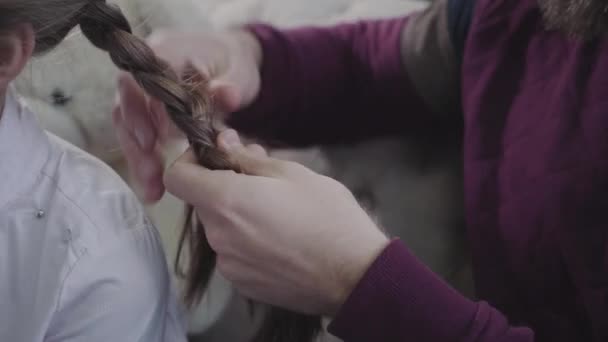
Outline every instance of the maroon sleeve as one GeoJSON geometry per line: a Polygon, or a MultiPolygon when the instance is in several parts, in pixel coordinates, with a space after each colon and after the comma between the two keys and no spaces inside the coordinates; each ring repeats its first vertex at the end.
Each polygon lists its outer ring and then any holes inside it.
{"type": "Polygon", "coordinates": [[[262,87],[259,97],[251,106],[230,116],[228,124],[245,134],[252,135],[269,143],[280,143],[295,146],[303,146],[314,144],[347,142],[379,136],[406,134],[408,130],[416,131],[430,119],[423,101],[416,93],[407,75],[400,52],[402,33],[410,17],[383,20],[355,22],[327,28],[311,27],[286,30],[279,30],[267,25],[260,24],[249,27],[261,43],[264,57],[261,69],[262,87]]]}
{"type": "Polygon", "coordinates": [[[348,342],[363,342],[376,341],[391,342],[395,341],[478,342],[530,342],[534,340],[534,333],[528,328],[510,326],[505,317],[499,312],[484,302],[477,303],[465,298],[450,287],[413,256],[401,241],[394,240],[368,270],[329,327],[331,333],[348,342]]]}

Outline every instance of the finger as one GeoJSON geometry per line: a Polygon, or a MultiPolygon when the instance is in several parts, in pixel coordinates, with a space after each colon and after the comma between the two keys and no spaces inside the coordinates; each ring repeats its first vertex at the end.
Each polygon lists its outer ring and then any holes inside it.
{"type": "Polygon", "coordinates": [[[190,147],[186,149],[186,151],[175,160],[171,166],[171,167],[175,165],[176,163],[180,163],[197,164],[198,160],[193,150],[190,147]]]}
{"type": "Polygon", "coordinates": [[[242,98],[241,94],[239,93],[238,88],[232,85],[232,84],[220,79],[221,80],[212,80],[210,84],[210,90],[213,95],[214,103],[221,112],[226,113],[231,113],[237,111],[241,108],[242,98]]]}
{"type": "Polygon", "coordinates": [[[168,121],[164,117],[169,116],[164,105],[161,101],[155,98],[150,98],[147,102],[148,109],[151,114],[151,118],[152,122],[158,129],[159,137],[163,132],[163,125],[168,121]]]}
{"type": "Polygon", "coordinates": [[[246,148],[250,154],[254,155],[255,156],[263,158],[264,157],[268,157],[268,153],[267,152],[261,145],[257,144],[251,144],[253,145],[248,145],[246,148]]]}
{"type": "Polygon", "coordinates": [[[251,149],[244,147],[237,147],[228,151],[228,156],[233,165],[238,165],[242,173],[247,175],[258,176],[281,179],[286,179],[291,177],[288,172],[288,168],[286,162],[271,158],[262,150],[257,150],[257,148],[251,149]]]}
{"type": "Polygon", "coordinates": [[[227,153],[232,163],[239,166],[241,171],[246,174],[251,175],[278,178],[282,178],[284,174],[281,161],[268,157],[265,151],[260,151],[261,147],[256,147],[248,148],[243,145],[236,131],[229,129],[220,133],[218,137],[218,144],[220,148],[227,153]]]}
{"type": "Polygon", "coordinates": [[[164,186],[162,182],[163,162],[160,152],[156,150],[145,152],[141,150],[135,141],[135,139],[126,129],[120,113],[120,107],[116,107],[113,113],[113,118],[117,139],[123,151],[131,176],[135,178],[136,185],[141,189],[143,199],[147,202],[154,202],[159,200],[164,195],[164,186]]]}
{"type": "Polygon", "coordinates": [[[166,188],[170,193],[186,202],[196,206],[203,211],[218,204],[222,205],[233,190],[243,183],[242,175],[237,174],[232,171],[223,171],[225,170],[212,171],[201,166],[196,163],[196,157],[190,148],[184,153],[165,171],[164,178],[164,184],[166,188]]]}
{"type": "Polygon", "coordinates": [[[218,145],[228,156],[233,165],[238,165],[240,169],[244,174],[258,176],[281,179],[297,180],[313,174],[313,171],[298,163],[276,159],[268,156],[267,152],[260,146],[255,144],[248,147],[243,146],[237,132],[231,129],[229,129],[220,133],[218,137],[218,145]]]}
{"type": "Polygon", "coordinates": [[[225,151],[228,151],[234,148],[244,147],[243,146],[242,142],[238,134],[235,130],[231,129],[227,129],[220,132],[217,138],[217,143],[219,148],[225,151]]]}
{"type": "Polygon", "coordinates": [[[112,115],[113,123],[115,130],[115,134],[123,152],[125,158],[129,164],[133,164],[139,157],[141,151],[133,136],[130,134],[125,126],[124,121],[122,117],[122,112],[120,106],[118,106],[113,109],[112,115]]]}
{"type": "Polygon", "coordinates": [[[179,130],[179,129],[171,119],[168,113],[164,104],[159,100],[154,98],[150,98],[148,105],[151,113],[152,113],[153,122],[157,130],[157,136],[160,142],[164,143],[170,140],[175,139],[186,138],[183,132],[179,130]]]}
{"type": "MultiPolygon", "coordinates": [[[[217,270],[221,275],[232,283],[244,283],[249,282],[256,265],[248,261],[239,260],[237,256],[230,255],[233,253],[225,253],[222,249],[217,255],[216,266],[217,270]]],[[[226,242],[224,245],[228,245],[226,242]]]]}
{"type": "Polygon", "coordinates": [[[150,112],[148,108],[146,96],[142,90],[132,77],[128,74],[122,73],[119,78],[119,86],[121,109],[124,123],[128,131],[136,138],[136,142],[139,146],[141,150],[147,151],[153,149],[156,144],[157,134],[150,112]]]}
{"type": "Polygon", "coordinates": [[[143,196],[145,202],[155,202],[159,200],[163,197],[165,190],[163,179],[164,168],[163,167],[164,163],[160,152],[149,155],[145,155],[147,157],[140,160],[136,168],[139,174],[139,177],[142,181],[144,192],[143,196]]]}

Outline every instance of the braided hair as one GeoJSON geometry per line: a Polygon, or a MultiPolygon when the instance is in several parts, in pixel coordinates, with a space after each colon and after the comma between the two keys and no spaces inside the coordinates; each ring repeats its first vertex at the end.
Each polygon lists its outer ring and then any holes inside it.
{"type": "MultiPolygon", "coordinates": [[[[107,52],[115,65],[120,69],[130,73],[139,85],[147,94],[163,103],[170,118],[185,135],[197,158],[199,164],[209,169],[240,171],[216,145],[218,130],[214,128],[214,115],[209,91],[205,90],[206,81],[191,68],[180,78],[167,63],[158,58],[143,40],[132,34],[131,26],[119,8],[102,0],[0,0],[0,30],[20,22],[31,22],[36,32],[36,53],[42,53],[51,49],[61,42],[74,27],[78,26],[89,41],[98,48],[107,52]]],[[[199,302],[207,288],[215,266],[216,256],[206,239],[203,226],[195,214],[192,207],[188,205],[176,265],[178,265],[183,248],[187,242],[191,254],[186,276],[185,301],[191,306],[199,302]]],[[[311,342],[321,330],[321,321],[319,317],[300,314],[272,307],[267,312],[261,328],[255,338],[254,342],[311,342]]]]}

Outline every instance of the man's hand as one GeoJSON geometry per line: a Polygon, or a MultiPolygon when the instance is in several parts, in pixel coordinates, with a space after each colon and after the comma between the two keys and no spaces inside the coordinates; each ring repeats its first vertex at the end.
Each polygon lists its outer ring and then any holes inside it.
{"type": "MultiPolygon", "coordinates": [[[[218,110],[225,113],[234,112],[252,103],[257,96],[260,89],[260,76],[259,71],[262,55],[261,48],[255,37],[249,33],[241,31],[219,34],[191,33],[173,32],[169,31],[153,34],[148,42],[159,57],[169,63],[178,74],[182,74],[186,67],[194,67],[199,73],[210,81],[209,87],[218,110]]],[[[147,96],[129,75],[122,73],[119,80],[119,98],[113,112],[113,118],[118,138],[133,175],[143,190],[144,200],[155,201],[161,198],[164,192],[162,181],[163,163],[159,147],[167,139],[180,134],[170,121],[161,103],[147,96]]]]}
{"type": "Polygon", "coordinates": [[[165,175],[165,184],[168,191],[194,206],[205,227],[209,243],[218,256],[218,269],[244,296],[266,303],[306,313],[329,315],[335,314],[367,269],[388,243],[387,239],[344,186],[332,179],[317,174],[298,164],[269,158],[259,145],[243,146],[235,131],[229,130],[220,135],[219,144],[242,169],[245,174],[237,174],[231,171],[211,171],[196,165],[192,152],[187,152],[168,169],[165,175]]]}

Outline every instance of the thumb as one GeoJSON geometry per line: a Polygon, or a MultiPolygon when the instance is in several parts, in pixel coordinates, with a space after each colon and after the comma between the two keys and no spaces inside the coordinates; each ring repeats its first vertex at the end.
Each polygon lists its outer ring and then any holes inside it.
{"type": "Polygon", "coordinates": [[[210,90],[214,97],[215,104],[218,106],[219,110],[225,113],[230,113],[238,111],[242,106],[242,95],[239,91],[238,87],[235,86],[231,83],[226,80],[219,79],[210,81],[210,90]]]}
{"type": "Polygon", "coordinates": [[[218,144],[221,150],[225,152],[230,160],[234,165],[238,165],[243,173],[248,175],[259,176],[274,178],[285,178],[285,168],[282,162],[274,158],[270,158],[260,146],[254,145],[247,147],[243,145],[236,131],[229,129],[220,133],[218,137],[218,144]]]}
{"type": "Polygon", "coordinates": [[[220,198],[228,192],[237,184],[243,184],[239,180],[246,176],[241,175],[228,171],[214,171],[204,168],[197,164],[195,155],[191,149],[189,149],[170,165],[165,172],[163,181],[168,192],[186,202],[197,206],[204,207],[211,205],[218,198],[220,198]]]}

